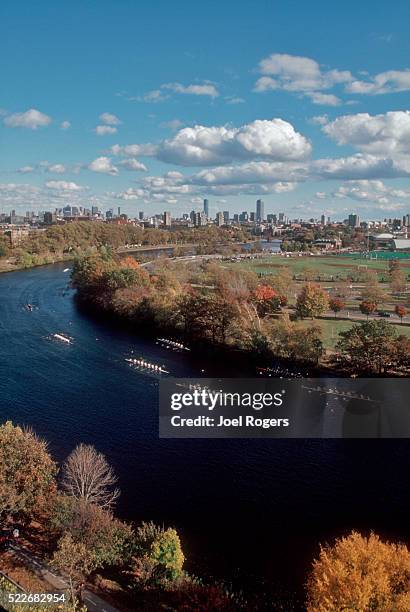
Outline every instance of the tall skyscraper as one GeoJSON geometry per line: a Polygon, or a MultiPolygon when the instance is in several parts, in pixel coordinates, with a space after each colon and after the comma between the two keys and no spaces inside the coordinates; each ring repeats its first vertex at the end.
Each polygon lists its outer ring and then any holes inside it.
{"type": "Polygon", "coordinates": [[[321,225],[326,225],[326,218],[325,214],[322,214],[321,217],[321,225]]]}
{"type": "Polygon", "coordinates": [[[209,218],[209,203],[208,199],[204,199],[203,204],[203,211],[206,217],[209,218]]]}
{"type": "Polygon", "coordinates": [[[223,211],[224,223],[226,225],[230,224],[229,223],[229,219],[230,217],[229,215],[229,211],[223,211]]]}
{"type": "Polygon", "coordinates": [[[171,213],[167,211],[165,211],[163,215],[163,222],[164,226],[169,227],[171,227],[171,213]]]}
{"type": "Polygon", "coordinates": [[[138,217],[141,222],[144,218],[144,213],[143,211],[139,211],[138,217]]]}
{"type": "Polygon", "coordinates": [[[262,222],[264,219],[264,202],[260,199],[258,199],[256,203],[256,221],[258,222],[262,222]]]}

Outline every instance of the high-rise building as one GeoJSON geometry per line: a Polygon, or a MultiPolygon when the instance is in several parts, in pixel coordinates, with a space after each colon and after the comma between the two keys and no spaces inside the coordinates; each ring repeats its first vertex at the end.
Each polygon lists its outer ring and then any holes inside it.
{"type": "Polygon", "coordinates": [[[251,222],[255,222],[256,218],[256,213],[254,212],[250,212],[250,220],[251,222]]]}
{"type": "Polygon", "coordinates": [[[144,218],[144,213],[143,211],[139,211],[138,216],[138,217],[141,222],[144,218]]]}
{"type": "Polygon", "coordinates": [[[321,217],[321,225],[326,225],[326,218],[325,214],[322,214],[321,217]]]}
{"type": "Polygon", "coordinates": [[[358,214],[349,214],[348,221],[348,225],[351,227],[355,228],[360,227],[360,218],[358,214]]]}
{"type": "Polygon", "coordinates": [[[239,216],[239,221],[242,222],[248,222],[249,218],[248,212],[247,211],[243,211],[239,216]]]}
{"type": "Polygon", "coordinates": [[[229,223],[230,216],[229,215],[229,211],[223,211],[224,223],[226,225],[230,224],[229,223]]]}
{"type": "Polygon", "coordinates": [[[208,199],[204,199],[203,204],[203,211],[206,217],[209,218],[209,203],[208,199]]]}
{"type": "Polygon", "coordinates": [[[171,213],[167,211],[166,210],[163,214],[163,223],[165,227],[171,227],[171,213]]]}
{"type": "Polygon", "coordinates": [[[264,219],[264,202],[260,199],[258,199],[256,203],[256,221],[258,222],[262,222],[264,219]]]}
{"type": "Polygon", "coordinates": [[[267,217],[268,224],[269,223],[275,223],[276,219],[276,215],[272,214],[268,214],[267,217]]]}
{"type": "Polygon", "coordinates": [[[239,221],[239,216],[238,214],[234,214],[233,217],[233,221],[236,223],[240,222],[239,221]]]}
{"type": "Polygon", "coordinates": [[[108,210],[107,210],[105,214],[107,220],[108,219],[112,219],[113,217],[113,210],[112,208],[108,210]]]}
{"type": "Polygon", "coordinates": [[[283,223],[284,222],[284,218],[285,216],[283,212],[281,212],[278,217],[279,223],[283,223]]]}
{"type": "Polygon", "coordinates": [[[204,212],[195,212],[194,215],[194,225],[197,227],[201,227],[207,225],[207,220],[206,216],[204,212]]]}
{"type": "Polygon", "coordinates": [[[222,212],[218,212],[216,215],[216,225],[219,227],[223,225],[224,223],[224,216],[222,212]]]}

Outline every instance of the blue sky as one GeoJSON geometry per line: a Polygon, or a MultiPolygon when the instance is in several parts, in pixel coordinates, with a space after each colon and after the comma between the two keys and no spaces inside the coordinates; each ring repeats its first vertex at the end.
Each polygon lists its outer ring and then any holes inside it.
{"type": "Polygon", "coordinates": [[[400,0],[391,5],[383,1],[345,2],[264,1],[150,2],[102,0],[21,2],[4,0],[0,6],[0,64],[2,86],[0,92],[0,210],[54,209],[67,203],[100,204],[103,208],[120,206],[126,213],[171,211],[175,215],[198,208],[204,196],[210,199],[211,212],[253,210],[256,198],[263,197],[267,213],[285,210],[293,217],[325,214],[344,219],[351,210],[366,218],[393,217],[410,212],[410,41],[408,33],[410,2],[400,0]]]}

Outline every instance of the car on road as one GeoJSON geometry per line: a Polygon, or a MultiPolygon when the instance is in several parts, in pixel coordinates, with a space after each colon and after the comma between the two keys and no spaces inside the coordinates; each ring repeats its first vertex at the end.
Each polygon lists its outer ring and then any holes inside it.
{"type": "Polygon", "coordinates": [[[378,313],[377,313],[379,317],[388,318],[392,317],[391,316],[391,314],[385,311],[378,311],[378,313]]]}

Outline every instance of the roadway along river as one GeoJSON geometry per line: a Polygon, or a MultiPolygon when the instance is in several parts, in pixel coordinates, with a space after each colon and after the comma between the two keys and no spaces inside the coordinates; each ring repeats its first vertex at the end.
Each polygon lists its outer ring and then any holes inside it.
{"type": "Polygon", "coordinates": [[[258,583],[258,589],[281,586],[285,592],[297,591],[303,583],[306,570],[317,543],[352,528],[371,528],[391,537],[409,538],[409,506],[408,473],[410,449],[406,440],[322,440],[158,440],[157,394],[156,381],[129,368],[124,360],[132,351],[167,367],[176,376],[196,376],[204,364],[191,365],[187,358],[94,321],[77,310],[63,264],[30,270],[0,275],[0,421],[10,419],[17,423],[30,425],[50,442],[50,451],[60,462],[78,442],[92,443],[106,455],[118,474],[122,493],[117,513],[126,518],[136,520],[149,519],[177,527],[181,532],[189,569],[195,572],[229,576],[244,585],[258,583]],[[66,332],[75,339],[71,346],[45,339],[54,332],[66,332]],[[36,305],[32,313],[23,306],[28,303],[36,305]]]}

